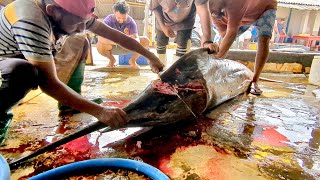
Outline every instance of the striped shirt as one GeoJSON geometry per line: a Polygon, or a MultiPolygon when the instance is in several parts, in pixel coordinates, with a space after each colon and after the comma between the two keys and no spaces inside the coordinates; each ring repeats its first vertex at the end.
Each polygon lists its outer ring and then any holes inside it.
{"type": "MultiPolygon", "coordinates": [[[[53,60],[53,56],[52,52],[54,49],[55,42],[52,27],[50,22],[48,18],[41,10],[37,5],[35,0],[16,0],[4,8],[1,9],[0,14],[0,57],[14,57],[23,54],[26,59],[30,59],[40,61],[49,61],[53,60]]],[[[93,21],[89,21],[87,24],[93,25],[94,18],[93,21]]]]}

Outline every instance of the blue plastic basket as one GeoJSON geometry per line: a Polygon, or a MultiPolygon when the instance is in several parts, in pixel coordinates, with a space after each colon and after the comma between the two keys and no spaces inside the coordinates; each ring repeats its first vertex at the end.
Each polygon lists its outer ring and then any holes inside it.
{"type": "MultiPolygon", "coordinates": [[[[119,55],[119,65],[129,65],[129,61],[133,55],[133,53],[129,54],[123,55],[119,55]]],[[[139,56],[139,57],[136,61],[137,64],[142,65],[148,65],[148,63],[147,59],[143,56],[139,56]]]]}

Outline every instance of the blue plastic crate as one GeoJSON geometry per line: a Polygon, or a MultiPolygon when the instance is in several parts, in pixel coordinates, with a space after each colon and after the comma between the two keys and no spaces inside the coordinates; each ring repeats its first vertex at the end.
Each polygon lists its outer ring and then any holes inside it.
{"type": "MultiPolygon", "coordinates": [[[[123,55],[119,55],[119,65],[129,65],[129,61],[133,55],[133,53],[129,54],[123,55]]],[[[148,65],[148,63],[147,59],[143,56],[139,56],[137,60],[136,61],[137,64],[142,65],[148,65]]]]}

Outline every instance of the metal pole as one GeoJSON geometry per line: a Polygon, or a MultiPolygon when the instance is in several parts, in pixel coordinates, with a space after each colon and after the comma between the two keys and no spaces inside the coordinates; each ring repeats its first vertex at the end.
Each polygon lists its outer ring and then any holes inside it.
{"type": "Polygon", "coordinates": [[[289,26],[289,24],[291,20],[292,12],[292,8],[290,8],[289,16],[288,19],[286,27],[286,34],[288,34],[289,26]]]}
{"type": "Polygon", "coordinates": [[[149,19],[149,6],[150,0],[146,0],[145,8],[144,13],[145,11],[144,24],[144,30],[143,35],[147,37],[148,37],[148,33],[149,19]]]}
{"type": "Polygon", "coordinates": [[[155,32],[155,31],[156,27],[155,29],[156,23],[155,15],[156,14],[152,13],[152,44],[154,47],[156,33],[155,32]]]}

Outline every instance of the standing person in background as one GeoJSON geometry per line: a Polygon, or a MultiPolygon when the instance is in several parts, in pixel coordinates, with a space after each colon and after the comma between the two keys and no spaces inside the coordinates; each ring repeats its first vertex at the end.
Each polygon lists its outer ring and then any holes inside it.
{"type": "Polygon", "coordinates": [[[286,32],[284,27],[285,19],[283,18],[280,19],[275,21],[274,34],[275,37],[273,38],[275,38],[274,43],[281,43],[281,35],[286,36],[286,32]]]}
{"type": "MultiPolygon", "coordinates": [[[[109,15],[104,19],[104,23],[112,28],[117,30],[133,38],[138,42],[145,48],[149,48],[149,41],[148,37],[142,36],[138,36],[138,30],[137,25],[135,21],[132,17],[128,15],[130,8],[128,4],[123,0],[119,0],[113,5],[113,9],[114,13],[109,15]]],[[[112,55],[114,54],[118,55],[123,54],[127,54],[132,52],[107,39],[100,37],[98,37],[97,49],[100,54],[107,57],[110,61],[109,62],[108,67],[115,67],[116,58],[112,55]]],[[[136,53],[130,58],[129,63],[132,68],[140,68],[136,61],[140,55],[136,53]]]]}
{"type": "Polygon", "coordinates": [[[210,16],[208,8],[208,0],[151,0],[150,4],[150,8],[155,14],[156,20],[157,42],[157,52],[160,59],[165,65],[167,61],[166,58],[166,44],[167,46],[170,38],[175,38],[175,43],[177,43],[178,47],[176,51],[174,59],[182,56],[187,53],[187,47],[195,21],[196,14],[198,14],[200,19],[201,26],[202,32],[201,43],[201,47],[209,48],[210,52],[213,53],[217,51],[217,45],[213,44],[211,37],[211,23],[210,16]]]}
{"type": "Polygon", "coordinates": [[[258,86],[257,82],[264,66],[268,58],[269,52],[269,42],[272,36],[273,28],[276,16],[277,0],[209,0],[210,2],[209,8],[211,13],[213,22],[219,31],[223,39],[221,45],[220,43],[219,51],[216,57],[221,58],[225,56],[229,50],[232,44],[235,40],[237,36],[243,33],[253,25],[257,27],[258,31],[258,48],[255,61],[254,78],[253,76],[250,92],[255,95],[260,95],[262,92],[258,86]]]}

